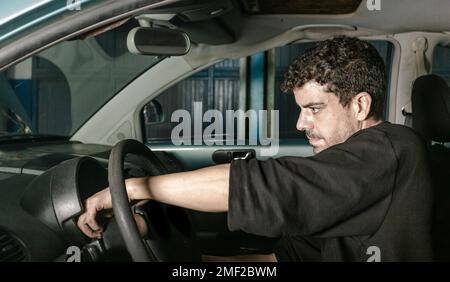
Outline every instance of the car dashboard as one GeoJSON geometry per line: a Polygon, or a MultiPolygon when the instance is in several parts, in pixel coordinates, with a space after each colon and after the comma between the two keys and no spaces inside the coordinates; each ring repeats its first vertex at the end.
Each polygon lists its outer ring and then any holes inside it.
{"type": "MultiPolygon", "coordinates": [[[[82,246],[89,241],[76,226],[76,220],[83,210],[83,202],[90,196],[108,186],[107,164],[111,147],[65,141],[28,143],[0,146],[0,261],[12,262],[17,261],[56,261],[64,260],[67,248],[71,246],[82,246]]],[[[137,165],[126,159],[124,169],[128,177],[136,177],[145,175],[137,165]]],[[[163,156],[160,151],[157,156],[163,156]]]]}

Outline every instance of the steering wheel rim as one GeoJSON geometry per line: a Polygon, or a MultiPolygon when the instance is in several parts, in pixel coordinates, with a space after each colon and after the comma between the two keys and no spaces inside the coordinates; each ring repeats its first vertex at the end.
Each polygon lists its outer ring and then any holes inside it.
{"type": "Polygon", "coordinates": [[[112,206],[119,229],[126,246],[133,260],[137,262],[145,262],[158,261],[157,257],[146,245],[142,239],[138,230],[129,202],[123,173],[125,156],[129,154],[144,156],[154,161],[154,165],[158,166],[160,172],[165,171],[164,167],[154,153],[143,144],[135,140],[128,139],[121,141],[114,146],[110,154],[108,168],[108,178],[112,200],[112,206]]]}

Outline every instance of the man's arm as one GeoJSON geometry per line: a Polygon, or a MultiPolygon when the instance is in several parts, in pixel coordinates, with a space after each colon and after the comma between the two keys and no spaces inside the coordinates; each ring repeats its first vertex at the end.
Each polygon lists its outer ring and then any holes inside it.
{"type": "MultiPolygon", "coordinates": [[[[127,193],[130,201],[137,200],[147,200],[152,199],[164,203],[205,212],[224,212],[228,211],[229,178],[230,170],[230,164],[225,164],[199,169],[194,171],[140,178],[134,178],[126,180],[127,193]]],[[[78,219],[78,226],[87,236],[100,238],[102,230],[95,220],[97,212],[104,210],[111,209],[112,205],[109,187],[88,198],[85,205],[85,211],[78,219]]]]}
{"type": "Polygon", "coordinates": [[[149,177],[146,185],[144,185],[149,193],[148,197],[160,202],[199,211],[208,212],[228,212],[229,177],[230,171],[230,164],[221,165],[204,168],[190,172],[184,172],[164,175],[156,177],[149,177]]]}

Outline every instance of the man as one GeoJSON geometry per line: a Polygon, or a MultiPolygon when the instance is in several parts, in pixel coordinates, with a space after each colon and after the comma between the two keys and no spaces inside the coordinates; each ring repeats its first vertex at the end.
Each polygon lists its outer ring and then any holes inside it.
{"type": "MultiPolygon", "coordinates": [[[[431,240],[430,235],[432,190],[426,150],[421,139],[409,128],[382,121],[386,87],[386,77],[384,64],[375,48],[368,43],[355,38],[339,37],[322,42],[299,57],[289,68],[282,86],[283,91],[292,91],[301,110],[296,129],[305,132],[316,154],[311,157],[283,157],[266,161],[250,160],[235,160],[230,164],[220,165],[189,172],[127,180],[126,186],[130,200],[151,199],[196,210],[210,212],[228,212],[228,225],[230,230],[241,230],[252,234],[282,238],[273,255],[266,258],[287,261],[385,261],[432,260],[431,240]]],[[[89,237],[101,237],[101,229],[95,221],[96,211],[112,208],[109,190],[105,189],[87,200],[85,213],[79,217],[78,226],[89,237]]]]}

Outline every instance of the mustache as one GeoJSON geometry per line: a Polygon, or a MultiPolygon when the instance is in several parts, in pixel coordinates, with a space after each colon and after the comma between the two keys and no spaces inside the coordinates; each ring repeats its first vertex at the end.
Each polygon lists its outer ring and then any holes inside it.
{"type": "Polygon", "coordinates": [[[305,131],[305,134],[310,140],[311,138],[316,139],[322,139],[322,137],[320,135],[313,133],[309,131],[305,131]]]}

